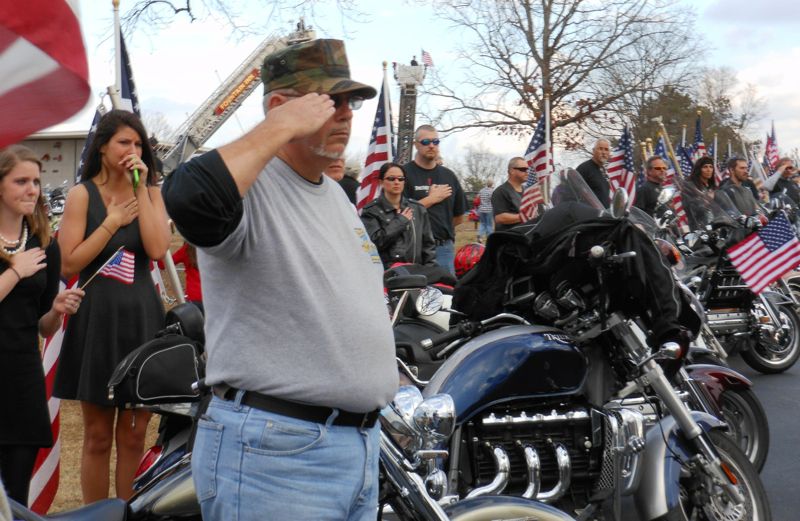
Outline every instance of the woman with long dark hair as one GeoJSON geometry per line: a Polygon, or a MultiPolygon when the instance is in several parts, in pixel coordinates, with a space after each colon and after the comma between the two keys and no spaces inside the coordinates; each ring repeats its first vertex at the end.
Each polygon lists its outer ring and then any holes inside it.
{"type": "Polygon", "coordinates": [[[84,502],[89,503],[109,495],[109,464],[112,442],[116,442],[117,455],[115,481],[117,496],[126,499],[132,494],[132,480],[144,448],[144,437],[149,416],[142,411],[120,409],[108,399],[107,384],[113,370],[125,355],[148,340],[163,326],[164,310],[150,276],[150,259],[161,259],[167,251],[171,237],[166,211],[156,180],[154,156],[140,118],[129,112],[114,109],[102,117],[88,152],[80,183],[69,192],[58,238],[62,253],[62,273],[68,277],[78,273],[81,284],[99,271],[86,288],[86,296],[80,311],[69,321],[55,382],[54,394],[60,398],[80,401],[83,416],[84,438],[81,465],[81,483],[84,502]],[[105,268],[100,269],[112,255],[113,259],[105,268]]]}
{"type": "Polygon", "coordinates": [[[709,156],[703,156],[695,161],[689,179],[694,186],[703,193],[710,192],[712,193],[717,187],[715,176],[714,162],[709,156]]]}
{"type": "Polygon", "coordinates": [[[58,245],[50,236],[50,229],[40,182],[41,163],[31,150],[18,144],[0,151],[0,472],[9,496],[22,504],[27,504],[29,485],[38,449],[53,444],[38,335],[49,336],[57,330],[66,314],[76,313],[84,292],[78,289],[59,291],[60,258],[58,245]]]}

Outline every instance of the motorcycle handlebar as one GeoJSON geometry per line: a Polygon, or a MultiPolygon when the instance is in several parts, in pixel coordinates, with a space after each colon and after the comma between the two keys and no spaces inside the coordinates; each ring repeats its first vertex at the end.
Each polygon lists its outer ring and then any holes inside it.
{"type": "Polygon", "coordinates": [[[463,321],[451,329],[441,334],[431,338],[423,339],[420,344],[424,350],[428,351],[436,347],[445,345],[453,341],[466,336],[470,336],[476,331],[480,323],[468,321],[463,321]]]}

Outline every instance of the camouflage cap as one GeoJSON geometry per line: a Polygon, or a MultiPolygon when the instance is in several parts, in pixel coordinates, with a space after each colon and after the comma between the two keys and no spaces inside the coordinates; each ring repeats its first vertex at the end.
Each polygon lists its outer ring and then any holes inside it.
{"type": "Polygon", "coordinates": [[[313,92],[331,94],[356,92],[368,99],[375,97],[378,92],[372,87],[352,80],[343,41],[332,39],[318,39],[289,46],[266,57],[261,68],[261,75],[265,94],[275,90],[291,88],[303,93],[313,92]]]}

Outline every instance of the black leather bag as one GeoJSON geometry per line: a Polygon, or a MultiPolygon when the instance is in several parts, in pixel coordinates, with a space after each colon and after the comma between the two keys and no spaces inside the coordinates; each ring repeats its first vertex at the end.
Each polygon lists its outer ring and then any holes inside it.
{"type": "Polygon", "coordinates": [[[146,405],[198,401],[199,397],[191,388],[192,384],[204,376],[204,364],[200,356],[202,351],[198,343],[186,336],[178,334],[166,334],[144,344],[127,355],[117,366],[108,384],[109,399],[119,406],[146,405]]]}

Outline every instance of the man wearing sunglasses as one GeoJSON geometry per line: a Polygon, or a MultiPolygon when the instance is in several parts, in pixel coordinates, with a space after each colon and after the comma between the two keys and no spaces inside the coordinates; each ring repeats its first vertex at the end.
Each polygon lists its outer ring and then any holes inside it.
{"type": "Polygon", "coordinates": [[[199,422],[192,459],[193,477],[204,520],[318,519],[375,520],[378,493],[379,411],[393,397],[398,380],[393,337],[383,298],[383,265],[361,222],[340,186],[322,173],[328,165],[345,153],[353,115],[363,99],[375,97],[376,89],[351,79],[343,41],[326,39],[294,44],[267,56],[262,67],[265,119],[237,140],[185,163],[166,181],[163,189],[168,209],[181,233],[196,246],[203,278],[206,313],[207,384],[213,387],[213,398],[199,422]]]}
{"type": "Polygon", "coordinates": [[[507,230],[523,222],[523,218],[519,211],[522,197],[523,187],[528,175],[528,165],[523,157],[513,157],[508,164],[508,179],[493,192],[491,199],[495,223],[495,227],[497,231],[507,230]]]}
{"type": "Polygon", "coordinates": [[[606,170],[606,165],[610,156],[610,142],[605,139],[598,139],[593,147],[592,158],[579,165],[576,169],[583,178],[602,204],[607,208],[610,202],[610,187],[608,177],[606,170]]]}
{"type": "Polygon", "coordinates": [[[415,131],[414,142],[416,153],[414,159],[404,166],[407,178],[404,193],[408,198],[417,200],[428,209],[434,239],[436,246],[436,263],[454,273],[454,255],[455,227],[463,221],[467,208],[466,198],[457,176],[449,169],[437,163],[440,141],[436,129],[429,125],[422,125],[415,131]]]}

